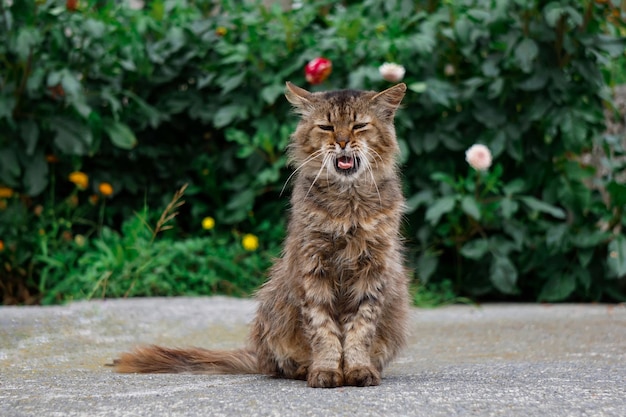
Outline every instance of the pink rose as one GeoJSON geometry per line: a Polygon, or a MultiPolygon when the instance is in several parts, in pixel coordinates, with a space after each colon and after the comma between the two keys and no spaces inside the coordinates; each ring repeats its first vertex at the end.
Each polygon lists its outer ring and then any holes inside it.
{"type": "Polygon", "coordinates": [[[489,149],[485,145],[479,144],[475,144],[466,151],[466,160],[470,166],[477,170],[483,171],[488,169],[492,163],[492,155],[489,149]]]}

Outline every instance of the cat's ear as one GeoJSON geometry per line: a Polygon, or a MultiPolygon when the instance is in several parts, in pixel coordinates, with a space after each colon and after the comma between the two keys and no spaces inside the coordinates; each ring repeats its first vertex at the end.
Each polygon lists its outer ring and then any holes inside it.
{"type": "Polygon", "coordinates": [[[312,105],[311,100],[311,93],[304,89],[299,87],[288,81],[286,84],[286,88],[285,95],[287,99],[295,108],[297,112],[304,115],[308,113],[312,105]]]}
{"type": "Polygon", "coordinates": [[[404,96],[407,88],[403,82],[396,85],[376,94],[371,98],[371,102],[379,115],[386,119],[392,119],[404,96]]]}

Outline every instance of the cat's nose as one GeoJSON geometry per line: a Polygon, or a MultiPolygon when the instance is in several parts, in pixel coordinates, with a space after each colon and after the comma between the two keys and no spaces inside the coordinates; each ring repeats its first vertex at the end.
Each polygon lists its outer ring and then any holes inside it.
{"type": "Polygon", "coordinates": [[[340,146],[341,149],[345,149],[346,145],[347,145],[348,141],[344,139],[340,139],[335,142],[340,146]]]}

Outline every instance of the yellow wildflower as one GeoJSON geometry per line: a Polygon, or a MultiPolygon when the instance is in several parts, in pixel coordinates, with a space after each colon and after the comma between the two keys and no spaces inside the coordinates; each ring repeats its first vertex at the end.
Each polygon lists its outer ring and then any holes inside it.
{"type": "Polygon", "coordinates": [[[242,243],[242,245],[246,251],[255,251],[259,246],[259,242],[258,237],[252,234],[247,234],[243,236],[242,243]]]}
{"type": "Polygon", "coordinates": [[[216,28],[215,33],[216,35],[221,37],[226,35],[228,31],[225,27],[219,26],[221,27],[216,28]]]}
{"type": "Polygon", "coordinates": [[[97,205],[99,200],[99,196],[96,194],[92,194],[88,199],[91,205],[97,205]]]}
{"type": "Polygon", "coordinates": [[[67,202],[70,207],[74,208],[78,206],[79,202],[79,198],[75,195],[71,195],[67,198],[67,202]]]}
{"type": "Polygon", "coordinates": [[[98,189],[100,193],[104,196],[111,196],[113,193],[113,188],[111,184],[106,182],[102,182],[101,184],[100,182],[98,189]]]}
{"type": "Polygon", "coordinates": [[[14,192],[11,188],[5,187],[0,187],[0,198],[8,198],[12,197],[14,192]]]}
{"type": "Polygon", "coordinates": [[[83,190],[87,188],[89,180],[87,175],[84,173],[79,171],[75,171],[71,173],[70,173],[68,178],[70,182],[74,183],[79,189],[83,190]]]}
{"type": "Polygon", "coordinates": [[[205,230],[209,230],[213,229],[215,225],[215,221],[214,218],[210,217],[205,217],[202,221],[202,228],[205,230]]]}
{"type": "Polygon", "coordinates": [[[85,246],[86,242],[85,236],[81,234],[77,234],[74,238],[74,241],[77,246],[82,248],[83,247],[85,246]]]}

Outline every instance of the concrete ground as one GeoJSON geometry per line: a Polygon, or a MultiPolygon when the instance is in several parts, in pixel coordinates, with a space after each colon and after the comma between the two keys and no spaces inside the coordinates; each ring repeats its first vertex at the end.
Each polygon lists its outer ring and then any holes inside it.
{"type": "Polygon", "coordinates": [[[242,345],[255,305],[253,301],[218,297],[204,298],[134,299],[81,302],[55,307],[0,307],[0,416],[415,416],[626,416],[626,305],[518,305],[453,306],[432,310],[414,310],[412,316],[412,335],[409,346],[388,370],[380,386],[367,388],[310,389],[301,381],[281,380],[255,375],[229,376],[186,375],[119,375],[106,366],[120,352],[139,344],[154,343],[172,346],[235,347],[242,345]]]}

